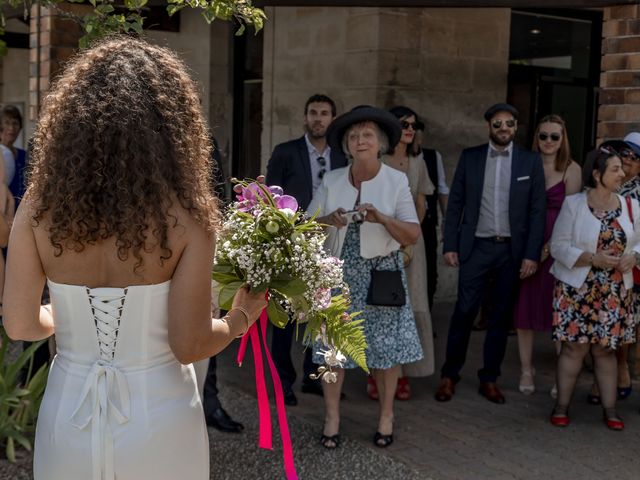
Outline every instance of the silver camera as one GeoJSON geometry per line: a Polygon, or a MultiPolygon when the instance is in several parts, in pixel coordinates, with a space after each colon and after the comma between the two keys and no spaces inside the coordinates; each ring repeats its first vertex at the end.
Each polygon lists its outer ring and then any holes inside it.
{"type": "Polygon", "coordinates": [[[353,223],[360,224],[364,221],[365,217],[365,212],[363,212],[356,210],[352,210],[344,213],[343,215],[346,219],[348,224],[349,223],[353,223]]]}

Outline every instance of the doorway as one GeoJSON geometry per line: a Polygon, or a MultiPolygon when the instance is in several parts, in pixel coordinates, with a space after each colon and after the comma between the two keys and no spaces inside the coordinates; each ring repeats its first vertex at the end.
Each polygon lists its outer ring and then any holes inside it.
{"type": "Polygon", "coordinates": [[[508,101],[521,111],[517,139],[520,145],[531,147],[537,122],[546,115],[553,113],[558,114],[565,120],[573,159],[582,164],[585,154],[595,146],[597,115],[597,92],[599,81],[601,50],[602,12],[593,10],[513,9],[511,20],[511,28],[508,83],[508,101]]]}

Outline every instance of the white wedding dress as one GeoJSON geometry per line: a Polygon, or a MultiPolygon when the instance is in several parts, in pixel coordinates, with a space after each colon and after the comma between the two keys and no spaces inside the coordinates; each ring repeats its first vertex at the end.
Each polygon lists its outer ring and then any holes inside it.
{"type": "Polygon", "coordinates": [[[52,364],[38,419],[34,451],[34,480],[209,480],[209,458],[208,437],[192,364],[183,367],[175,358],[168,344],[168,300],[170,281],[161,284],[115,288],[88,288],[83,286],[59,284],[49,280],[57,344],[57,354],[52,364]]]}

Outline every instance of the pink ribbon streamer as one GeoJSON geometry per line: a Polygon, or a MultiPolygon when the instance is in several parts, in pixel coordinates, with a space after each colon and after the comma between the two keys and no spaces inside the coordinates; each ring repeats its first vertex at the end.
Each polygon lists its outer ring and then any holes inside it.
{"type": "Polygon", "coordinates": [[[272,450],[272,438],[271,417],[264,373],[264,368],[260,343],[260,332],[262,336],[262,341],[274,386],[277,414],[282,439],[284,467],[287,480],[298,480],[294,462],[293,451],[284,403],[284,396],[280,379],[266,342],[266,331],[268,320],[265,308],[259,318],[259,330],[257,323],[252,326],[247,334],[242,337],[237,357],[238,364],[242,365],[248,342],[250,338],[253,352],[256,380],[256,386],[260,424],[259,433],[259,448],[272,450]]]}

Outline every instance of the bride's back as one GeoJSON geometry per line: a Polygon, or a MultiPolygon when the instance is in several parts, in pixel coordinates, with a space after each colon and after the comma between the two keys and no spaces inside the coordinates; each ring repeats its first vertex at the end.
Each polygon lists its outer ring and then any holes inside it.
{"type": "Polygon", "coordinates": [[[47,221],[33,228],[35,241],[42,266],[47,278],[58,283],[91,287],[124,287],[136,285],[159,284],[172,278],[175,270],[192,230],[200,228],[184,209],[173,207],[170,214],[178,219],[178,225],[167,230],[167,245],[171,255],[164,254],[155,241],[140,251],[138,259],[129,253],[125,259],[118,256],[117,238],[113,236],[93,244],[84,245],[81,251],[66,248],[59,254],[50,242],[47,221]]]}

